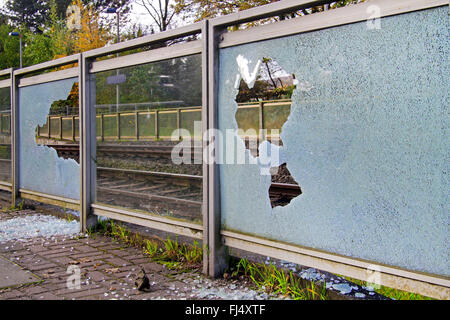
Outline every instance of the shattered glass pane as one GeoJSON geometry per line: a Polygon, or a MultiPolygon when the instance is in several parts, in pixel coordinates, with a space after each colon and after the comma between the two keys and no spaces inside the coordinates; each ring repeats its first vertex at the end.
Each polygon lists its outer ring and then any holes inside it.
{"type": "Polygon", "coordinates": [[[11,182],[11,106],[10,87],[0,88],[0,181],[11,182]]]}
{"type": "MultiPolygon", "coordinates": [[[[20,101],[19,112],[19,184],[20,188],[73,199],[80,199],[80,165],[70,156],[60,154],[62,147],[61,134],[61,126],[64,131],[63,115],[78,113],[78,92],[76,78],[72,78],[47,83],[19,88],[19,97],[20,101]],[[47,136],[43,136],[43,132],[47,132],[47,136]]],[[[78,145],[75,145],[72,153],[78,154],[78,145]]],[[[64,152],[68,152],[66,147],[64,152]]]]}
{"type": "MultiPolygon", "coordinates": [[[[256,159],[235,134],[235,153],[245,153],[245,161],[220,165],[222,227],[226,229],[409,269],[449,276],[448,243],[449,199],[449,111],[448,8],[444,6],[380,19],[382,29],[368,29],[365,22],[356,23],[287,37],[232,47],[220,50],[220,67],[218,119],[221,132],[238,129],[236,118],[240,78],[251,88],[264,58],[270,57],[287,72],[296,76],[296,87],[293,91],[290,112],[285,109],[273,123],[284,123],[281,134],[282,144],[278,150],[265,140],[257,147],[274,151],[278,159],[266,163],[279,165],[286,163],[285,167],[301,186],[302,195],[295,198],[287,205],[272,207],[267,191],[271,185],[272,176],[263,167],[260,154],[256,159]]],[[[229,139],[224,140],[223,159],[232,152],[228,147],[229,139]]]]}

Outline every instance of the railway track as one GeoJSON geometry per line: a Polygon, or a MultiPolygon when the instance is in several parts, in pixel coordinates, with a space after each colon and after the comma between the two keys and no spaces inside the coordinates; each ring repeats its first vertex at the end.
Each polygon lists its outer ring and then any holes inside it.
{"type": "MultiPolygon", "coordinates": [[[[111,155],[122,155],[153,156],[157,156],[170,157],[172,152],[173,146],[162,146],[130,145],[111,145],[101,144],[97,146],[97,152],[102,154],[111,155]]],[[[46,146],[53,148],[60,154],[71,155],[79,155],[79,148],[78,144],[49,144],[46,146]]],[[[202,151],[199,151],[193,148],[190,149],[192,157],[202,157],[202,151]]]]}
{"type": "MultiPolygon", "coordinates": [[[[131,198],[143,200],[144,199],[158,203],[163,202],[168,207],[176,206],[180,212],[176,212],[175,216],[186,218],[201,218],[202,194],[202,176],[145,171],[97,167],[97,192],[106,194],[119,196],[120,195],[128,197],[128,201],[132,201],[131,198]]],[[[280,183],[273,182],[270,187],[268,192],[273,207],[286,205],[294,198],[301,194],[301,190],[299,186],[294,184],[280,183]]]]}
{"type": "Polygon", "coordinates": [[[202,177],[191,175],[135,170],[97,167],[97,201],[104,203],[121,206],[126,206],[135,209],[153,212],[158,214],[174,216],[174,217],[191,220],[201,220],[202,216],[202,177]]]}
{"type": "MultiPolygon", "coordinates": [[[[97,167],[97,193],[98,201],[122,206],[127,203],[132,207],[144,210],[172,212],[176,217],[192,219],[201,219],[202,193],[202,176],[138,170],[97,167]]],[[[98,151],[106,155],[122,156],[137,155],[153,155],[170,157],[173,146],[140,146],[128,145],[124,146],[118,145],[98,145],[98,151]]],[[[295,197],[302,193],[299,186],[295,184],[272,182],[268,193],[271,200],[272,207],[286,205],[295,197]]],[[[79,144],[51,144],[46,146],[56,149],[59,155],[65,157],[79,156],[79,144]]]]}
{"type": "MultiPolygon", "coordinates": [[[[97,152],[104,155],[112,155],[116,156],[119,155],[128,156],[132,155],[139,156],[154,156],[171,157],[173,146],[147,145],[128,145],[110,144],[112,145],[104,144],[99,144],[97,147],[97,152]]],[[[56,150],[60,156],[78,158],[79,154],[79,144],[44,144],[56,150]]],[[[202,159],[202,151],[191,147],[191,157],[202,159]]],[[[3,144],[0,146],[5,146],[10,149],[10,144],[3,144]]]]}

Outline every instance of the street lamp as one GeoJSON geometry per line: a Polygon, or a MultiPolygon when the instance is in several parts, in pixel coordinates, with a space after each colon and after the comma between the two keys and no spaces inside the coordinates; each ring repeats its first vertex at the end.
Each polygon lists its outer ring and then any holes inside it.
{"type": "Polygon", "coordinates": [[[119,30],[120,32],[119,25],[119,19],[120,13],[119,15],[119,10],[115,8],[107,8],[106,11],[106,13],[110,14],[114,14],[114,12],[117,16],[117,39],[116,43],[119,43],[120,41],[120,35],[119,30]]]}
{"type": "MultiPolygon", "coordinates": [[[[120,27],[119,14],[119,10],[115,8],[111,7],[106,9],[106,13],[110,14],[114,14],[115,13],[117,17],[117,34],[116,43],[119,43],[120,41],[120,32],[119,25],[120,27]]],[[[119,88],[119,84],[116,84],[116,109],[118,113],[119,111],[120,95],[119,88]]],[[[119,70],[117,70],[116,73],[117,76],[119,76],[119,70]]],[[[119,57],[119,53],[117,53],[117,57],[119,57]]]]}
{"type": "Polygon", "coordinates": [[[19,52],[20,56],[20,68],[22,68],[22,34],[18,32],[11,32],[10,31],[9,36],[14,36],[19,37],[20,47],[19,46],[20,54],[19,52]]]}

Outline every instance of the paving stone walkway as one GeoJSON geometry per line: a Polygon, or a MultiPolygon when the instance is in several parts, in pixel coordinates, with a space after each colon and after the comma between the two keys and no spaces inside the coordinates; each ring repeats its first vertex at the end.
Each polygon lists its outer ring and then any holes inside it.
{"type": "MultiPolygon", "coordinates": [[[[208,279],[197,272],[179,272],[167,269],[163,265],[153,262],[143,254],[141,249],[133,247],[128,247],[108,237],[95,234],[95,237],[77,236],[55,236],[50,238],[38,237],[16,241],[0,242],[0,255],[34,274],[40,279],[37,283],[0,289],[0,300],[8,299],[21,300],[25,299],[40,300],[47,300],[62,299],[66,300],[81,299],[99,300],[110,299],[124,300],[135,299],[267,299],[266,295],[255,292],[242,283],[232,283],[228,281],[208,279]],[[150,292],[142,292],[137,290],[135,286],[135,280],[142,267],[150,278],[151,288],[150,292]],[[79,287],[76,278],[76,274],[80,275],[79,287]]],[[[36,213],[30,210],[25,210],[8,213],[0,212],[0,222],[8,219],[36,213]]]]}

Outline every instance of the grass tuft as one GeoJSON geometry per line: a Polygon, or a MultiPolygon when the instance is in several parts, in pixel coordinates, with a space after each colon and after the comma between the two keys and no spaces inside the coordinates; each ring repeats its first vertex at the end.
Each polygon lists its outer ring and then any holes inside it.
{"type": "Polygon", "coordinates": [[[157,262],[166,266],[170,269],[199,269],[202,265],[203,251],[197,240],[191,245],[183,243],[179,243],[177,239],[173,240],[169,238],[164,241],[160,241],[144,239],[138,234],[130,232],[124,225],[115,222],[111,220],[98,221],[95,231],[112,237],[128,245],[141,247],[145,255],[147,255],[153,261],[157,262]]]}
{"type": "Polygon", "coordinates": [[[269,294],[273,294],[285,297],[289,297],[295,300],[327,300],[327,296],[325,287],[325,283],[319,285],[314,282],[309,283],[290,272],[277,268],[272,262],[268,265],[261,263],[256,263],[250,262],[246,259],[241,259],[236,266],[236,268],[231,269],[231,277],[246,278],[252,281],[256,288],[269,294]]]}

